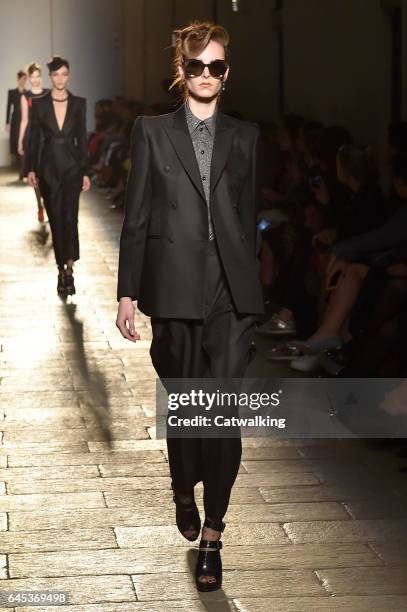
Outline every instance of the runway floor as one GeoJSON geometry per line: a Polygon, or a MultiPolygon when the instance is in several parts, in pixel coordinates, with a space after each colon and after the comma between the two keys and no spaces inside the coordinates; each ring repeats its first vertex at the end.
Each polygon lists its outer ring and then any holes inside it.
{"type": "MultiPolygon", "coordinates": [[[[56,269],[47,225],[41,227],[36,220],[33,190],[16,182],[14,173],[3,169],[0,178],[0,591],[69,591],[69,605],[62,609],[74,612],[204,612],[385,612],[407,610],[407,476],[397,470],[403,463],[391,449],[355,440],[245,438],[242,463],[225,522],[223,558],[224,574],[223,588],[215,593],[197,594],[193,575],[197,543],[189,543],[177,532],[168,471],[165,440],[155,438],[155,374],[149,359],[151,330],[148,319],[139,313],[136,326],[143,338],[136,346],[122,339],[116,328],[116,275],[121,214],[109,209],[105,199],[95,192],[82,196],[80,216],[81,259],[76,268],[77,296],[65,304],[56,295],[56,269]]],[[[47,612],[61,608],[47,605],[15,607],[16,611],[47,612]]],[[[258,365],[264,377],[265,363],[258,365]]],[[[200,508],[202,489],[198,490],[200,508]]]]}

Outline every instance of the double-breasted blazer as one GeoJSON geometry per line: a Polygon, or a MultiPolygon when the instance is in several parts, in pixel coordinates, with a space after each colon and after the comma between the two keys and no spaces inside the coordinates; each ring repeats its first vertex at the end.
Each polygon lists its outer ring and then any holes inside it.
{"type": "Polygon", "coordinates": [[[30,133],[28,145],[28,171],[33,171],[49,184],[53,184],[67,172],[75,172],[83,176],[87,174],[87,143],[86,120],[86,99],[69,93],[66,114],[62,129],[59,129],[50,92],[43,96],[32,100],[32,106],[30,116],[30,133]]]}
{"type": "MultiPolygon", "coordinates": [[[[176,112],[156,117],[138,117],[132,131],[132,162],[126,190],[125,214],[120,241],[117,299],[126,296],[136,300],[138,308],[148,316],[171,318],[202,319],[205,315],[205,282],[208,242],[208,228],[207,205],[197,162],[186,120],[185,109],[182,105],[176,112]]],[[[257,179],[259,128],[254,124],[238,120],[218,111],[210,174],[210,206],[213,225],[221,259],[235,308],[238,313],[254,314],[263,312],[263,304],[256,253],[256,227],[257,179]]]]}

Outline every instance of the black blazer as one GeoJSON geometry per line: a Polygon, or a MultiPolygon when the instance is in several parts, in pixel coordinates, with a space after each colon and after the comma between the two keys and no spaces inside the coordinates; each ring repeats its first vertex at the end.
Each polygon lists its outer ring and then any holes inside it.
{"type": "MultiPolygon", "coordinates": [[[[138,308],[148,316],[179,318],[204,318],[206,252],[208,247],[208,230],[207,205],[198,166],[186,121],[185,110],[182,105],[176,112],[156,117],[137,117],[132,134],[132,163],[125,197],[125,216],[121,235],[117,298],[127,296],[138,300],[138,308]]],[[[218,111],[210,177],[210,204],[213,224],[221,258],[236,309],[240,313],[263,313],[263,304],[256,253],[256,226],[257,174],[259,130],[256,125],[238,120],[218,111]]]]}
{"type": "Polygon", "coordinates": [[[76,169],[79,174],[87,175],[87,143],[86,120],[86,100],[82,98],[69,93],[66,115],[62,130],[59,129],[52,101],[51,92],[41,97],[32,99],[32,107],[30,117],[30,132],[28,146],[28,158],[27,163],[28,171],[33,171],[44,179],[50,181],[54,178],[61,176],[65,173],[76,169]]]}

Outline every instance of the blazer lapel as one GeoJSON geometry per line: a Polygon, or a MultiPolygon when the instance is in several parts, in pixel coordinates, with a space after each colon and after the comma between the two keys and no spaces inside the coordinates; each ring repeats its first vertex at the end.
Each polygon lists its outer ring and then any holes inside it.
{"type": "Polygon", "coordinates": [[[165,128],[169,138],[180,161],[191,180],[205,202],[206,200],[199,169],[186,120],[184,106],[182,105],[174,114],[173,126],[165,128]]]}
{"type": "Polygon", "coordinates": [[[72,94],[70,94],[68,98],[66,114],[62,129],[62,132],[67,133],[69,132],[70,125],[71,119],[73,115],[73,108],[75,104],[75,100],[72,94]]]}
{"type": "Polygon", "coordinates": [[[232,144],[236,129],[228,120],[227,116],[220,112],[218,112],[213,150],[212,154],[210,183],[210,192],[212,194],[221,176],[231,151],[232,144]]]}
{"type": "Polygon", "coordinates": [[[50,114],[57,132],[59,134],[67,132],[68,123],[71,117],[72,113],[72,107],[74,103],[71,93],[68,98],[67,105],[66,113],[63,125],[62,126],[62,130],[60,130],[56,116],[52,99],[51,93],[47,94],[48,95],[50,110],[50,114]]]}
{"type": "MultiPolygon", "coordinates": [[[[165,128],[177,155],[184,168],[198,191],[205,202],[206,200],[198,165],[188,128],[186,120],[184,106],[181,106],[174,114],[173,126],[165,128]]],[[[228,120],[228,116],[218,111],[214,143],[212,154],[210,181],[210,193],[212,194],[222,174],[231,151],[234,136],[237,128],[228,120]]]]}

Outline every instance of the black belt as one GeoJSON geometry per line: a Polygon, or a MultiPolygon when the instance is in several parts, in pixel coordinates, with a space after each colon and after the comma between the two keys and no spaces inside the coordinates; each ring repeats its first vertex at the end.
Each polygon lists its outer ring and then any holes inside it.
{"type": "Polygon", "coordinates": [[[46,143],[44,144],[66,144],[67,142],[67,140],[65,138],[61,137],[57,137],[53,138],[46,138],[44,142],[46,143]]]}

